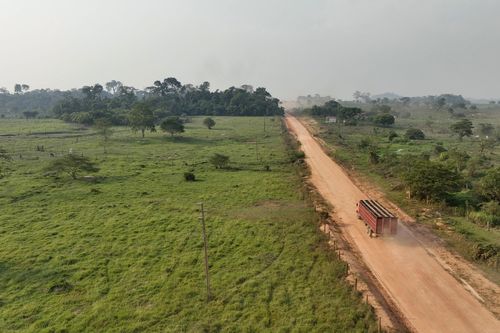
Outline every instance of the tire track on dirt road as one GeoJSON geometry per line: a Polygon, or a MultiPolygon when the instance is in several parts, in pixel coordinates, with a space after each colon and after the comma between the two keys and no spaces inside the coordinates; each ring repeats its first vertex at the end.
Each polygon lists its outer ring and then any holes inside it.
{"type": "Polygon", "coordinates": [[[306,156],[306,160],[311,170],[311,181],[316,187],[321,195],[335,207],[336,214],[342,221],[339,227],[361,255],[363,260],[408,321],[417,332],[455,333],[490,332],[500,332],[500,322],[448,272],[433,258],[407,227],[400,223],[398,227],[398,234],[393,237],[370,238],[366,233],[365,225],[357,219],[355,208],[358,201],[367,197],[351,180],[339,165],[327,156],[320,145],[297,119],[288,115],[286,119],[289,128],[297,137],[306,156]]]}

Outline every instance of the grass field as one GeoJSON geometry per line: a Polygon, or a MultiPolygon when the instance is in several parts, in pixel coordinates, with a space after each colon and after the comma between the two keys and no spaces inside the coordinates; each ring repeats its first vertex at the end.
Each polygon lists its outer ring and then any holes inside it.
{"type": "MultiPolygon", "coordinates": [[[[472,160],[480,157],[480,138],[475,137],[480,123],[490,123],[499,128],[500,124],[500,109],[496,106],[482,106],[478,113],[468,116],[475,126],[474,137],[460,140],[449,131],[450,125],[458,120],[451,118],[448,112],[414,108],[410,109],[411,117],[407,118],[397,118],[395,125],[389,128],[376,127],[368,123],[362,123],[357,126],[338,126],[334,124],[325,124],[322,118],[316,118],[316,133],[330,145],[332,156],[337,160],[366,178],[385,192],[388,197],[414,216],[421,222],[429,225],[455,249],[468,259],[473,260],[474,247],[480,244],[492,244],[498,248],[500,244],[500,229],[494,228],[487,230],[482,226],[476,225],[464,217],[464,208],[445,207],[440,203],[428,203],[408,199],[404,191],[400,187],[401,183],[397,178],[385,175],[387,171],[384,166],[375,165],[371,163],[367,152],[359,148],[360,141],[367,139],[378,147],[381,154],[395,154],[399,156],[427,154],[433,159],[439,159],[433,149],[439,144],[449,150],[465,151],[472,160]],[[418,128],[423,130],[426,136],[425,140],[405,141],[400,139],[408,128],[418,128]],[[390,131],[395,131],[399,136],[397,140],[389,141],[388,136],[390,131]]],[[[479,175],[486,170],[500,165],[500,144],[493,149],[487,149],[482,155],[485,162],[477,171],[479,175]]],[[[500,281],[500,274],[495,268],[494,260],[487,263],[479,263],[494,281],[500,281]]]]}
{"type": "Polygon", "coordinates": [[[278,120],[267,122],[267,134],[263,133],[263,118],[215,118],[217,125],[213,130],[204,129],[199,118],[194,118],[181,137],[171,138],[159,133],[147,133],[145,140],[125,128],[116,128],[105,155],[101,140],[92,130],[79,128],[54,120],[0,120],[0,145],[12,154],[11,171],[0,182],[0,332],[255,332],[260,331],[279,332],[357,332],[376,331],[376,323],[372,312],[343,280],[344,264],[331,257],[316,227],[317,216],[302,194],[300,179],[289,160],[278,120]],[[100,168],[95,181],[72,180],[67,175],[57,179],[44,176],[44,169],[54,155],[66,154],[70,151],[91,157],[100,168]],[[207,305],[204,281],[202,242],[198,205],[200,201],[206,203],[211,277],[214,299],[207,305]],[[230,170],[217,170],[206,161],[214,153],[223,153],[231,157],[230,170]],[[187,171],[194,171],[198,181],[185,183],[182,174],[187,171]],[[44,145],[44,151],[37,151],[35,147],[44,145]]]}

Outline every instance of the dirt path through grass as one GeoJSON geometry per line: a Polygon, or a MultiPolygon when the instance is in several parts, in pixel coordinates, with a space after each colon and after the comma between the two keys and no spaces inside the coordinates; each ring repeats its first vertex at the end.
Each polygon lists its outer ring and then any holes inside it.
{"type": "Polygon", "coordinates": [[[470,293],[430,255],[425,247],[405,225],[399,224],[397,237],[370,239],[363,224],[356,218],[355,203],[366,196],[351,180],[342,169],[326,155],[319,144],[296,118],[288,116],[287,121],[289,127],[297,136],[306,155],[306,159],[311,169],[311,180],[323,197],[335,207],[336,213],[342,220],[340,227],[347,238],[360,253],[363,259],[384,288],[386,292],[394,301],[416,331],[423,332],[499,332],[500,322],[470,293]]]}

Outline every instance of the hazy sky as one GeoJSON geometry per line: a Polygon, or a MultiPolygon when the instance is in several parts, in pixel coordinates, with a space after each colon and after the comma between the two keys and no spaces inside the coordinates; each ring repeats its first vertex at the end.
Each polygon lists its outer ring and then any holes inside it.
{"type": "Polygon", "coordinates": [[[207,0],[141,0],[0,0],[0,85],[12,90],[15,82],[30,84],[34,88],[56,88],[65,89],[115,79],[140,88],[150,85],[155,80],[174,75],[183,83],[200,83],[208,79],[214,89],[245,84],[267,87],[271,93],[281,98],[294,98],[299,94],[318,93],[343,98],[350,98],[354,89],[379,93],[389,91],[405,95],[423,95],[450,92],[472,97],[500,97],[500,0],[207,0]]]}

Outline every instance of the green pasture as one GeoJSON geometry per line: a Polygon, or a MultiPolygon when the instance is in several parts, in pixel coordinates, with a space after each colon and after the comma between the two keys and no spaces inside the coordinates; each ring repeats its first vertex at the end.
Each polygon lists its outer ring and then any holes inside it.
{"type": "Polygon", "coordinates": [[[343,280],[344,264],[333,258],[317,228],[317,216],[302,192],[301,183],[283,140],[279,119],[267,118],[264,132],[264,118],[214,117],[217,124],[211,131],[202,126],[202,118],[194,118],[183,134],[172,138],[162,133],[147,133],[145,139],[125,128],[114,128],[114,134],[105,147],[102,139],[92,130],[54,120],[0,120],[0,145],[13,156],[5,177],[0,180],[0,332],[328,332],[363,332],[376,330],[376,322],[371,310],[343,280]],[[90,157],[101,168],[98,173],[74,180],[63,174],[57,179],[47,176],[45,168],[51,160],[70,152],[90,157]],[[205,202],[208,229],[210,266],[213,300],[206,302],[201,230],[198,202],[205,202]],[[230,168],[218,171],[207,161],[214,152],[230,156],[230,168]],[[182,174],[189,171],[196,175],[197,182],[185,182],[182,174]]]}

